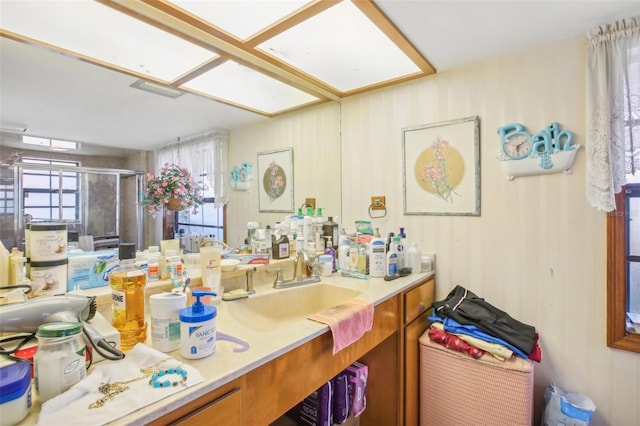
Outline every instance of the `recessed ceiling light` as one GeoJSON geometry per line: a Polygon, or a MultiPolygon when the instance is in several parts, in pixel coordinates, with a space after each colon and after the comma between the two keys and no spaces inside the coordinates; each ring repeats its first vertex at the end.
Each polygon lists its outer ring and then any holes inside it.
{"type": "Polygon", "coordinates": [[[129,86],[131,87],[142,90],[159,95],[172,98],[177,98],[183,95],[184,92],[167,86],[156,83],[151,82],[144,80],[138,80],[129,86]]]}

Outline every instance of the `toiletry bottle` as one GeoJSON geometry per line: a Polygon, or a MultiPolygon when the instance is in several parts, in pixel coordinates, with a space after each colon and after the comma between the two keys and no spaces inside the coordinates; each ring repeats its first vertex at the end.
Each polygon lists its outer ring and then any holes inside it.
{"type": "Polygon", "coordinates": [[[349,250],[349,265],[348,267],[349,271],[357,272],[358,270],[358,264],[359,260],[358,258],[359,256],[358,247],[356,244],[352,244],[349,250]]]}
{"type": "Polygon", "coordinates": [[[421,272],[421,255],[420,251],[416,242],[413,242],[409,248],[406,253],[407,266],[411,268],[413,273],[417,273],[421,272]]]}
{"type": "Polygon", "coordinates": [[[0,283],[3,283],[2,285],[6,285],[4,283],[10,283],[10,269],[9,252],[0,240],[0,283]]]}
{"type": "Polygon", "coordinates": [[[380,236],[379,230],[376,227],[376,231],[372,240],[370,244],[370,272],[372,277],[384,277],[386,268],[386,244],[384,240],[380,236]]]}
{"type": "MultiPolygon", "coordinates": [[[[390,248],[388,254],[387,252],[386,273],[389,276],[396,275],[398,272],[398,255],[396,251],[396,245],[393,241],[390,245],[390,248]]],[[[401,237],[394,237],[399,240],[401,237]]]]}
{"type": "Polygon", "coordinates": [[[326,240],[325,242],[323,227],[324,223],[324,219],[322,216],[322,208],[318,207],[316,212],[316,216],[313,217],[313,228],[314,240],[316,247],[316,253],[324,253],[326,240]]]}
{"type": "Polygon", "coordinates": [[[365,248],[364,246],[360,245],[358,245],[358,272],[365,274],[367,273],[366,263],[367,259],[365,248]]]}
{"type": "Polygon", "coordinates": [[[326,241],[326,247],[324,252],[326,255],[330,255],[332,258],[332,272],[337,272],[336,252],[334,248],[333,247],[332,238],[327,236],[326,241]]]}
{"type": "Polygon", "coordinates": [[[334,250],[338,250],[339,246],[339,228],[337,223],[333,221],[333,217],[330,215],[323,225],[323,236],[332,238],[333,246],[334,250]]]}
{"type": "Polygon", "coordinates": [[[349,237],[346,235],[340,235],[340,242],[338,250],[338,269],[341,271],[347,271],[349,266],[349,262],[348,253],[350,249],[349,237]]]}
{"type": "Polygon", "coordinates": [[[212,354],[216,348],[216,324],[215,319],[217,315],[217,309],[213,306],[205,305],[201,302],[200,298],[204,296],[217,296],[217,293],[194,290],[192,294],[196,300],[192,306],[180,310],[179,317],[181,325],[180,330],[180,352],[183,357],[189,359],[197,359],[206,357],[212,354]]]}
{"type": "Polygon", "coordinates": [[[120,266],[113,269],[109,276],[109,283],[112,295],[112,325],[119,331],[121,340],[120,345],[122,350],[131,349],[135,344],[146,340],[147,326],[145,319],[144,304],[145,304],[144,291],[146,284],[146,275],[141,269],[135,266],[135,243],[122,243],[119,247],[120,266]]]}

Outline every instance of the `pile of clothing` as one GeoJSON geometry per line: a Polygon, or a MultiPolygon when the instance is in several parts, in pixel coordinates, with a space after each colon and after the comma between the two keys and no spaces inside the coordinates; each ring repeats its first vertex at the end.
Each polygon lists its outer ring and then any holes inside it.
{"type": "Polygon", "coordinates": [[[432,323],[428,331],[428,335],[430,339],[450,349],[465,353],[477,359],[488,353],[501,360],[505,360],[514,355],[523,358],[541,362],[542,352],[538,344],[538,334],[533,326],[518,321],[505,312],[495,307],[472,292],[460,286],[456,286],[447,296],[444,300],[433,302],[433,314],[427,319],[432,323]]]}

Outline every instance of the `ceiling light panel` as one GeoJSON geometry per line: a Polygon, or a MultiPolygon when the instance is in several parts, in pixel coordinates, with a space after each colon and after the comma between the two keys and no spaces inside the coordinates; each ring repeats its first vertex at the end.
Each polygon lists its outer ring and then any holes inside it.
{"type": "Polygon", "coordinates": [[[219,56],[214,53],[127,15],[94,1],[81,0],[75,1],[1,1],[0,27],[5,30],[94,59],[167,82],[171,82],[197,66],[219,56]]]}
{"type": "Polygon", "coordinates": [[[219,1],[201,0],[174,0],[169,2],[202,19],[241,40],[245,40],[286,17],[312,1],[306,0],[282,0],[278,1],[268,0],[219,1]]]}
{"type": "Polygon", "coordinates": [[[386,81],[420,72],[418,66],[409,58],[372,22],[349,1],[344,1],[266,41],[258,46],[259,49],[344,92],[353,90],[386,81]]]}
{"type": "Polygon", "coordinates": [[[318,100],[318,98],[244,66],[232,61],[228,61],[223,64],[200,76],[186,83],[182,87],[222,100],[248,107],[250,109],[265,113],[272,114],[310,103],[318,100]]]}

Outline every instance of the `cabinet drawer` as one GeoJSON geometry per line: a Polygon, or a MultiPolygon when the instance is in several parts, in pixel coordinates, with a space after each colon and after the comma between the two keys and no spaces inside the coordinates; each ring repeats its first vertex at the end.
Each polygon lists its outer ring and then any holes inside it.
{"type": "Polygon", "coordinates": [[[236,389],[202,407],[196,411],[186,416],[173,424],[177,426],[204,426],[212,424],[229,425],[242,425],[242,396],[241,389],[236,389]]]}
{"type": "Polygon", "coordinates": [[[405,293],[404,298],[404,324],[409,323],[421,314],[431,308],[431,305],[434,300],[435,294],[435,280],[432,276],[428,281],[405,293]]]}

